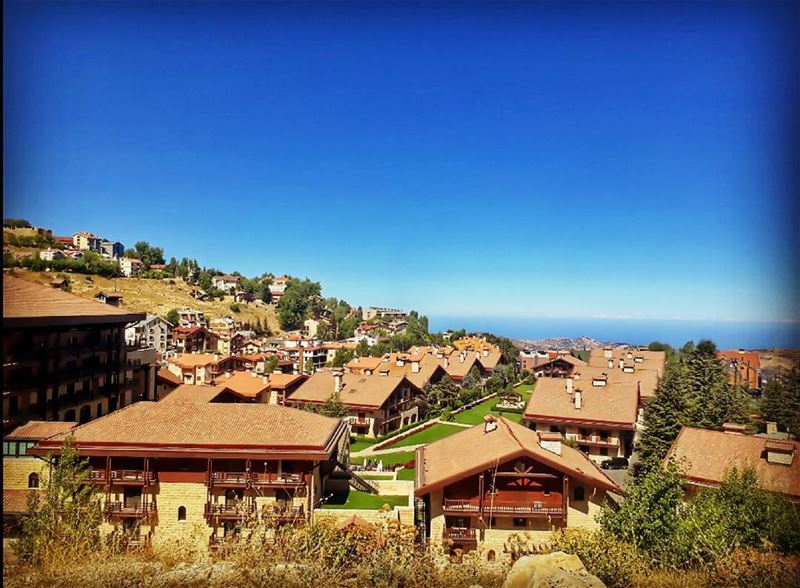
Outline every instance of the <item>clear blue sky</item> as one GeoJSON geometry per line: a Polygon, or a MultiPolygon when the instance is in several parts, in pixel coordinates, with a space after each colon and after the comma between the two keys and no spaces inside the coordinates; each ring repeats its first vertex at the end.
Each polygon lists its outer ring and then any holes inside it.
{"type": "Polygon", "coordinates": [[[165,247],[167,255],[195,257],[201,264],[251,275],[268,271],[310,277],[323,283],[324,292],[360,304],[416,308],[431,314],[780,320],[797,319],[797,179],[798,11],[796,3],[586,4],[359,4],[62,3],[5,2],[4,216],[24,217],[63,235],[83,228],[130,245],[140,239],[165,247]]]}

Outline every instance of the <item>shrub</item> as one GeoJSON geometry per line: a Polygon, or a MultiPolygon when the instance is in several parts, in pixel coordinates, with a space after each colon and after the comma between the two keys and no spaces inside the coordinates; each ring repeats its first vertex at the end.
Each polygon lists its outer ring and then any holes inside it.
{"type": "Polygon", "coordinates": [[[240,304],[238,303],[233,303],[229,305],[229,309],[233,312],[238,314],[241,310],[240,304]]]}
{"type": "Polygon", "coordinates": [[[712,580],[713,585],[752,587],[779,587],[800,586],[800,558],[783,556],[779,552],[759,550],[750,548],[736,550],[726,557],[717,561],[713,571],[712,580]]]}

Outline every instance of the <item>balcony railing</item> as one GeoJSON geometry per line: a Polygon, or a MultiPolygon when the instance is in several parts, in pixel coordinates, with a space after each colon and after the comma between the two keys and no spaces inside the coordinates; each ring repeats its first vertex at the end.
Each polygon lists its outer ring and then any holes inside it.
{"type": "Polygon", "coordinates": [[[592,445],[612,447],[619,446],[619,439],[606,437],[605,439],[597,435],[590,435],[586,436],[582,435],[573,435],[566,438],[575,440],[577,443],[585,445],[592,445]]]}
{"type": "Polygon", "coordinates": [[[266,519],[282,521],[301,521],[305,519],[304,508],[302,505],[297,505],[289,507],[274,506],[266,507],[262,513],[262,517],[266,519]]]}
{"type": "Polygon", "coordinates": [[[211,472],[211,485],[225,486],[300,486],[305,484],[305,478],[303,474],[295,473],[281,473],[283,474],[274,473],[239,472],[211,472]]]}
{"type": "Polygon", "coordinates": [[[444,530],[444,538],[453,540],[454,541],[462,541],[473,542],[477,541],[476,533],[474,528],[458,527],[446,527],[444,530]]]}
{"type": "MultiPolygon", "coordinates": [[[[564,515],[564,505],[537,501],[516,501],[494,500],[488,497],[483,500],[482,512],[492,515],[516,515],[536,514],[549,515],[564,515]]],[[[476,513],[481,512],[479,499],[464,500],[444,499],[444,511],[464,513],[476,513]]]]}
{"type": "Polygon", "coordinates": [[[249,501],[236,504],[228,504],[206,503],[205,508],[205,514],[206,518],[214,517],[228,519],[235,519],[249,515],[255,512],[256,508],[255,503],[249,501]]]}
{"type": "Polygon", "coordinates": [[[110,478],[112,484],[146,484],[155,483],[157,480],[157,476],[155,472],[151,471],[124,469],[117,470],[111,470],[111,474],[110,478]]]}
{"type": "Polygon", "coordinates": [[[148,516],[157,512],[157,508],[155,502],[128,503],[120,502],[107,502],[105,506],[105,512],[108,517],[122,517],[143,518],[148,516]]]}

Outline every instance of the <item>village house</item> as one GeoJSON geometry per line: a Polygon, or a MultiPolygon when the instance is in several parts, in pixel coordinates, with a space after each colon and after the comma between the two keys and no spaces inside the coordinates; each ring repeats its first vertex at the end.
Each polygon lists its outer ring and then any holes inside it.
{"type": "Polygon", "coordinates": [[[204,327],[186,327],[180,326],[172,329],[171,334],[171,347],[180,353],[203,353],[209,351],[216,351],[218,336],[210,332],[204,327]]]}
{"type": "Polygon", "coordinates": [[[400,319],[404,320],[408,317],[406,312],[398,309],[379,307],[368,307],[362,311],[362,319],[365,321],[369,321],[376,318],[383,319],[400,319]]]}
{"type": "Polygon", "coordinates": [[[794,502],[800,502],[800,442],[786,439],[776,439],[761,435],[748,435],[743,425],[725,424],[722,431],[703,429],[684,426],[673,443],[665,461],[675,460],[684,468],[684,476],[687,481],[686,494],[690,499],[699,489],[718,486],[724,479],[727,472],[734,467],[741,469],[746,466],[752,466],[764,488],[770,491],[782,494],[794,502]]]}
{"type": "Polygon", "coordinates": [[[229,294],[233,293],[238,289],[239,283],[239,277],[225,274],[227,275],[212,276],[212,284],[214,288],[221,290],[229,294]]]}
{"type": "Polygon", "coordinates": [[[274,278],[268,287],[271,297],[271,303],[276,305],[284,295],[287,288],[290,277],[286,275],[282,275],[274,278]]]}
{"type": "Polygon", "coordinates": [[[286,399],[286,404],[291,406],[322,405],[333,395],[338,394],[341,401],[351,414],[346,418],[355,434],[361,434],[373,437],[383,435],[418,421],[421,417],[418,401],[424,393],[404,377],[385,375],[370,375],[345,373],[341,370],[330,371],[317,371],[286,399]]]}
{"type": "Polygon", "coordinates": [[[726,368],[728,375],[728,380],[732,385],[743,386],[749,391],[756,391],[762,388],[760,357],[757,351],[747,351],[740,349],[717,352],[717,356],[726,368]]]}
{"type": "Polygon", "coordinates": [[[234,356],[223,356],[219,354],[199,353],[182,353],[168,360],[167,369],[181,378],[183,383],[200,385],[209,384],[216,378],[226,372],[242,370],[242,360],[234,356]]]}
{"type": "Polygon", "coordinates": [[[70,236],[56,236],[52,239],[62,248],[69,249],[76,247],[74,241],[74,237],[70,236]]]}
{"type": "Polygon", "coordinates": [[[191,328],[192,327],[206,327],[206,322],[204,312],[202,311],[191,309],[178,310],[179,321],[178,322],[178,326],[191,328]]]}
{"type": "Polygon", "coordinates": [[[143,263],[139,260],[134,258],[123,257],[119,259],[120,273],[125,277],[130,278],[138,276],[142,268],[143,263]]]}
{"type": "Polygon", "coordinates": [[[236,330],[240,328],[241,324],[240,322],[230,317],[222,317],[209,320],[207,325],[208,330],[218,334],[233,334],[236,330]]]}
{"type": "Polygon", "coordinates": [[[390,353],[379,358],[367,357],[356,357],[345,366],[350,373],[356,373],[385,375],[404,376],[418,388],[424,389],[426,385],[438,383],[447,373],[432,355],[427,354],[423,355],[414,355],[406,353],[390,353]]]}
{"type": "Polygon", "coordinates": [[[3,279],[3,408],[4,432],[32,420],[88,421],[132,402],[133,394],[126,381],[127,355],[124,333],[126,324],[144,319],[144,313],[135,313],[87,299],[53,288],[6,275],[3,279]]]}
{"type": "Polygon", "coordinates": [[[102,239],[91,233],[86,231],[82,231],[73,234],[73,242],[74,246],[83,251],[89,250],[96,252],[100,252],[100,246],[102,239]]]}
{"type": "Polygon", "coordinates": [[[638,412],[638,385],[634,382],[621,383],[608,381],[607,376],[592,378],[539,378],[528,401],[523,417],[523,423],[530,428],[539,432],[558,432],[577,443],[580,450],[597,462],[613,457],[627,457],[631,453],[638,412]]]}
{"type": "Polygon", "coordinates": [[[128,325],[125,330],[125,338],[126,342],[129,346],[150,347],[155,349],[162,354],[166,353],[173,325],[164,319],[156,315],[148,314],[144,320],[128,325]]]}
{"type": "Polygon", "coordinates": [[[120,306],[123,300],[123,296],[114,292],[108,292],[102,291],[95,294],[94,298],[103,303],[113,306],[120,306]]]}
{"type": "Polygon", "coordinates": [[[182,376],[176,374],[165,368],[160,368],[156,374],[156,383],[155,400],[161,400],[173,392],[177,388],[183,384],[183,380],[182,376]]]}
{"type": "Polygon", "coordinates": [[[28,513],[28,493],[41,491],[47,481],[48,469],[46,462],[28,453],[29,449],[33,447],[38,441],[69,430],[79,423],[73,422],[45,421],[31,421],[15,429],[3,438],[3,539],[14,539],[19,536],[23,519],[28,513]]]}
{"type": "Polygon", "coordinates": [[[216,336],[216,352],[225,355],[234,355],[239,353],[244,346],[246,340],[242,332],[236,332],[234,333],[230,333],[220,334],[216,336]]]}
{"type": "Polygon", "coordinates": [[[474,550],[480,545],[485,549],[489,561],[511,552],[510,539],[523,533],[537,544],[549,541],[552,528],[599,528],[597,517],[608,492],[621,493],[620,488],[582,453],[562,443],[559,433],[538,433],[504,418],[487,415],[484,423],[416,449],[415,496],[425,524],[425,537],[433,543],[443,545],[452,553],[474,550]]]}
{"type": "MultiPolygon", "coordinates": [[[[72,429],[80,456],[88,458],[91,469],[89,480],[101,489],[104,523],[100,530],[103,535],[113,534],[128,545],[164,546],[176,541],[191,542],[197,547],[216,548],[236,539],[244,526],[254,520],[272,521],[275,525],[304,523],[318,505],[330,475],[348,455],[347,426],[340,420],[290,408],[258,403],[225,403],[166,401],[137,403],[106,418],[72,429]],[[226,426],[209,426],[223,422],[226,426]]],[[[60,452],[66,433],[39,441],[29,452],[40,457],[60,452]]]]}
{"type": "Polygon", "coordinates": [[[453,352],[449,355],[442,353],[440,358],[439,354],[435,354],[440,364],[445,370],[452,380],[458,383],[463,383],[464,378],[468,375],[473,368],[477,369],[481,377],[485,377],[487,374],[480,361],[478,353],[473,351],[462,351],[458,352],[453,352]]]}
{"type": "Polygon", "coordinates": [[[227,373],[215,379],[213,385],[221,390],[222,394],[211,400],[212,402],[227,401],[250,402],[259,402],[273,404],[283,404],[286,397],[298,388],[306,380],[306,376],[299,374],[293,374],[273,373],[261,375],[255,372],[237,372],[233,373],[227,373]]]}
{"type": "Polygon", "coordinates": [[[39,251],[39,258],[45,261],[53,261],[59,259],[64,259],[68,256],[60,249],[51,249],[50,248],[39,251]]]}

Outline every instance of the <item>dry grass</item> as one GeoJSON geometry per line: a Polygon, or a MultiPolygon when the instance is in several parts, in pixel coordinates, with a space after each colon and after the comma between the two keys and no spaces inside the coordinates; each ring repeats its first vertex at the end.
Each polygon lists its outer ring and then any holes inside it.
{"type": "Polygon", "coordinates": [[[800,350],[786,349],[779,349],[775,348],[767,351],[763,351],[759,352],[762,369],[768,370],[785,369],[790,369],[795,365],[800,365],[800,350]]]}
{"type": "MultiPolygon", "coordinates": [[[[243,322],[255,323],[258,318],[262,324],[266,323],[272,333],[277,335],[281,333],[274,307],[252,303],[240,303],[241,312],[235,314],[229,309],[232,299],[209,301],[197,301],[188,294],[194,288],[176,279],[172,285],[161,280],[130,278],[106,278],[94,275],[90,276],[79,274],[63,274],[68,276],[73,293],[89,299],[102,290],[113,291],[123,295],[123,307],[138,312],[148,312],[162,316],[173,308],[192,308],[205,312],[207,319],[231,316],[243,322]]],[[[29,281],[46,284],[58,274],[47,272],[33,272],[17,268],[13,274],[29,281]]]]}

